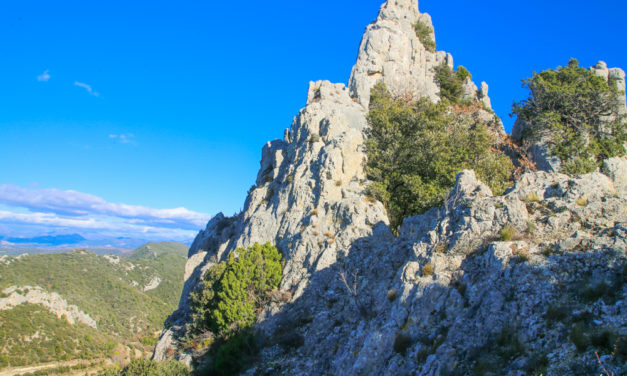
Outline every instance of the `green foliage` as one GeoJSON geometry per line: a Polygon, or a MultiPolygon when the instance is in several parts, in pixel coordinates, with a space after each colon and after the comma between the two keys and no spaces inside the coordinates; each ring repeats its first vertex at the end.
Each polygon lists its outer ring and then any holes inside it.
{"type": "Polygon", "coordinates": [[[433,32],[433,28],[423,22],[419,21],[413,25],[416,35],[420,41],[427,51],[434,52],[436,51],[436,44],[432,36],[433,32]]]}
{"type": "Polygon", "coordinates": [[[158,343],[158,338],[153,336],[145,336],[140,339],[140,341],[141,343],[146,346],[153,347],[158,343]]]}
{"type": "Polygon", "coordinates": [[[250,360],[250,357],[256,353],[256,345],[252,334],[247,329],[237,334],[219,348],[216,355],[215,360],[210,366],[207,371],[210,375],[225,376],[235,375],[239,373],[250,360]]]}
{"type": "Polygon", "coordinates": [[[517,233],[516,229],[512,226],[510,225],[506,225],[501,231],[501,240],[504,241],[509,241],[513,240],[517,233]]]}
{"type": "Polygon", "coordinates": [[[157,362],[152,360],[142,359],[136,359],[131,362],[119,372],[114,370],[110,375],[129,376],[187,376],[191,375],[191,371],[183,364],[177,361],[157,362]]]}
{"type": "Polygon", "coordinates": [[[481,376],[492,374],[501,374],[505,365],[510,363],[512,359],[519,357],[527,352],[526,348],[520,341],[516,327],[509,325],[505,325],[494,337],[488,344],[477,353],[477,359],[474,365],[472,375],[481,376]]]}
{"type": "Polygon", "coordinates": [[[422,275],[425,276],[430,276],[434,274],[434,264],[432,263],[426,263],[422,268],[422,275]]]}
{"type": "Polygon", "coordinates": [[[445,98],[454,103],[458,103],[462,101],[462,89],[463,83],[466,78],[472,78],[472,76],[468,70],[460,65],[456,71],[451,70],[448,65],[442,64],[436,68],[436,73],[435,78],[441,92],[441,99],[445,98]]]}
{"type": "Polygon", "coordinates": [[[426,99],[416,102],[394,100],[381,82],[372,89],[366,143],[368,155],[366,170],[369,178],[373,182],[369,188],[369,194],[385,204],[393,227],[398,228],[404,218],[424,212],[443,203],[445,196],[452,189],[457,174],[464,169],[474,169],[480,179],[489,185],[495,194],[501,194],[509,185],[512,168],[511,160],[502,153],[492,149],[493,137],[485,125],[473,123],[468,117],[464,117],[451,110],[450,104],[445,99],[436,105],[426,99]]]}
{"type": "Polygon", "coordinates": [[[192,294],[191,301],[193,320],[192,328],[197,332],[210,330],[225,338],[251,326],[254,322],[257,310],[267,302],[269,291],[278,288],[282,275],[281,256],[277,249],[269,243],[262,245],[256,244],[249,248],[237,250],[238,258],[231,257],[228,262],[222,262],[212,267],[206,272],[200,285],[192,294]]]}
{"type": "Polygon", "coordinates": [[[0,347],[10,354],[6,362],[0,359],[0,369],[6,365],[17,366],[63,360],[104,358],[113,356],[114,348],[118,343],[140,349],[154,345],[154,333],[162,328],[164,321],[170,313],[176,309],[182,288],[182,277],[186,260],[187,246],[175,243],[151,243],[122,258],[117,264],[93,253],[85,251],[76,251],[67,253],[30,255],[11,260],[10,265],[0,264],[0,291],[11,286],[39,286],[45,291],[58,293],[71,304],[90,315],[97,322],[97,330],[81,324],[70,325],[64,318],[58,318],[39,305],[21,305],[9,310],[0,311],[0,347]],[[143,286],[147,285],[154,276],[160,276],[161,282],[155,290],[143,291],[143,286]],[[40,334],[28,341],[23,338],[32,337],[36,333],[40,334]]]}
{"type": "Polygon", "coordinates": [[[237,373],[257,350],[251,328],[255,321],[257,312],[268,302],[270,292],[278,288],[282,275],[281,255],[276,248],[269,243],[262,245],[255,243],[252,247],[245,249],[241,248],[236,251],[237,257],[232,254],[228,261],[214,265],[206,271],[199,286],[191,295],[192,322],[188,333],[189,337],[210,331],[217,334],[218,338],[214,347],[214,359],[207,373],[219,375],[229,375],[237,373]]]}
{"type": "Polygon", "coordinates": [[[608,84],[605,80],[587,69],[579,67],[578,61],[572,58],[567,66],[546,70],[540,73],[534,73],[532,77],[523,81],[523,86],[531,90],[528,99],[514,104],[512,112],[532,126],[523,135],[523,140],[534,142],[541,139],[548,140],[550,152],[562,160],[562,171],[571,174],[585,173],[594,171],[602,160],[614,156],[621,156],[625,154],[623,144],[627,139],[625,116],[619,115],[618,111],[621,105],[617,98],[619,94],[615,85],[608,84]]]}

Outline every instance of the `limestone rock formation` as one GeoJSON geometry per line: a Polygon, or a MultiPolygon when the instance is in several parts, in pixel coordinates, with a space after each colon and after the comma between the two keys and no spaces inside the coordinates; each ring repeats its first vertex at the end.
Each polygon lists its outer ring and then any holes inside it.
{"type": "MultiPolygon", "coordinates": [[[[219,214],[212,218],[191,246],[179,308],[170,318],[153,355],[156,360],[173,358],[193,364],[193,353],[180,346],[190,319],[189,296],[206,270],[240,248],[268,241],[275,244],[286,260],[280,289],[291,297],[287,303],[273,303],[262,311],[256,326],[262,346],[257,360],[245,374],[423,375],[470,374],[484,370],[495,374],[514,375],[534,373],[549,362],[551,375],[574,375],[576,370],[596,365],[592,351],[579,354],[568,338],[577,317],[591,318],[594,330],[606,330],[618,335],[627,335],[627,321],[624,284],[612,293],[596,286],[616,286],[622,275],[627,249],[627,191],[625,182],[627,159],[619,158],[606,161],[603,172],[574,178],[557,173],[537,172],[524,174],[505,195],[496,197],[471,171],[462,171],[443,206],[405,220],[397,237],[393,237],[383,205],[366,196],[364,133],[371,88],[382,80],[396,97],[440,99],[433,68],[442,63],[453,67],[452,55],[425,49],[412,26],[419,21],[431,27],[430,16],[419,13],[416,0],[389,0],[382,6],[376,21],[367,28],[348,86],[322,81],[310,83],[306,104],[282,138],[264,145],[259,172],[241,213],[231,218],[219,214]],[[586,287],[594,291],[583,301],[577,296],[586,287]]],[[[478,100],[489,108],[488,85],[464,82],[465,97],[478,100]]],[[[488,117],[494,116],[483,110],[471,116],[488,117]]]]}
{"type": "MultiPolygon", "coordinates": [[[[395,0],[385,2],[382,6],[375,22],[368,26],[362,39],[356,64],[353,68],[349,83],[350,92],[364,107],[368,109],[371,88],[382,80],[394,96],[417,99],[426,97],[438,102],[440,90],[435,81],[435,67],[445,64],[454,69],[453,56],[443,51],[431,51],[425,47],[417,35],[414,26],[420,22],[433,30],[432,20],[429,14],[419,12],[416,0],[395,0]]],[[[464,93],[466,97],[474,99],[477,97],[477,87],[470,80],[464,93]]],[[[484,103],[490,105],[487,90],[483,93],[484,103]]],[[[435,42],[435,34],[430,36],[435,42]]]]}
{"type": "MultiPolygon", "coordinates": [[[[568,337],[581,316],[593,322],[583,335],[606,332],[624,336],[627,325],[625,290],[622,278],[627,253],[627,190],[619,190],[608,176],[595,173],[576,178],[543,172],[528,173],[504,196],[494,197],[487,186],[477,180],[470,170],[461,173],[444,206],[405,220],[399,238],[389,241],[367,238],[353,244],[348,258],[313,277],[310,288],[298,299],[260,324],[269,339],[280,338],[287,331],[294,331],[302,336],[304,343],[296,352],[278,345],[263,348],[260,360],[248,374],[269,372],[276,374],[396,375],[403,374],[435,375],[450,374],[469,375],[481,370],[506,375],[539,374],[547,363],[550,375],[576,375],[584,368],[587,375],[595,372],[597,363],[593,351],[579,353],[568,337]],[[353,296],[338,276],[347,272],[357,280],[357,296],[353,296]],[[515,231],[512,239],[504,239],[502,233],[509,226],[515,231]],[[513,363],[509,357],[511,353],[516,354],[513,363]]],[[[616,375],[627,370],[624,364],[618,363],[616,375]]]]}
{"type": "Polygon", "coordinates": [[[9,310],[16,306],[27,303],[31,304],[40,305],[44,307],[59,318],[64,317],[68,323],[73,325],[78,322],[85,324],[93,328],[97,328],[96,321],[86,313],[82,311],[75,305],[71,305],[57,293],[51,293],[47,292],[38,286],[11,286],[1,292],[8,297],[0,298],[0,310],[9,310]]]}
{"type": "MultiPolygon", "coordinates": [[[[246,200],[243,212],[233,218],[225,218],[221,213],[210,221],[206,230],[200,233],[190,249],[184,290],[179,310],[172,317],[173,331],[180,329],[188,318],[188,296],[204,271],[238,248],[269,241],[277,246],[286,259],[281,290],[292,292],[296,299],[308,285],[310,275],[333,264],[339,259],[346,257],[350,245],[357,239],[374,235],[384,237],[388,235],[387,225],[388,221],[382,203],[366,201],[366,182],[363,166],[365,156],[363,148],[363,129],[367,125],[364,107],[353,101],[344,85],[323,81],[310,83],[307,106],[297,116],[285,139],[270,142],[263,147],[261,164],[256,186],[252,188],[246,200]],[[384,226],[383,234],[378,234],[376,226],[384,226]]],[[[155,359],[162,359],[164,355],[156,352],[155,359]]]]}

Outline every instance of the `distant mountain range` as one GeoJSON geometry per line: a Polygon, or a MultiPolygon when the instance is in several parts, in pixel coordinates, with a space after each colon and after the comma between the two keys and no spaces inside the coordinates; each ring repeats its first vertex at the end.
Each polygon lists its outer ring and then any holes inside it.
{"type": "Polygon", "coordinates": [[[71,234],[49,234],[30,237],[0,236],[0,254],[14,255],[22,253],[55,253],[59,251],[63,251],[75,249],[88,249],[98,254],[111,253],[124,253],[136,249],[142,245],[147,243],[148,239],[139,239],[127,237],[111,237],[101,236],[97,238],[91,237],[86,237],[77,233],[71,234]]]}

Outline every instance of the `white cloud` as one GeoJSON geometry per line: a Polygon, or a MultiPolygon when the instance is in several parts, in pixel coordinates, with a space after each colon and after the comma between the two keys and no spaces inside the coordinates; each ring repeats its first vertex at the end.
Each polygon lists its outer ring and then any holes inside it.
{"type": "Polygon", "coordinates": [[[40,82],[48,82],[51,77],[49,73],[49,70],[45,70],[42,74],[37,77],[37,80],[40,82]]]}
{"type": "Polygon", "coordinates": [[[0,222],[12,225],[25,225],[48,230],[59,230],[80,232],[84,234],[95,233],[102,235],[131,237],[155,239],[167,239],[176,241],[187,242],[191,240],[196,235],[196,231],[176,228],[142,225],[136,225],[123,220],[119,220],[102,217],[89,217],[69,218],[50,213],[17,213],[0,210],[0,222]]]}
{"type": "Polygon", "coordinates": [[[94,91],[90,85],[80,82],[76,81],[75,80],[74,85],[85,89],[89,94],[98,97],[100,94],[98,92],[94,91]]]}
{"type": "Polygon", "coordinates": [[[131,132],[126,134],[110,134],[108,138],[116,140],[123,144],[129,144],[136,145],[136,143],[134,140],[134,136],[131,132]]]}
{"type": "MultiPolygon", "coordinates": [[[[170,209],[157,209],[143,206],[129,205],[122,203],[111,203],[97,196],[70,190],[46,189],[38,188],[32,189],[19,187],[14,185],[0,185],[0,203],[15,207],[27,209],[35,214],[40,214],[42,218],[47,218],[47,214],[51,213],[69,220],[80,220],[81,225],[87,223],[85,218],[77,218],[97,215],[120,219],[124,219],[128,225],[140,225],[155,226],[176,229],[195,230],[203,227],[209,219],[209,215],[192,211],[182,207],[170,209]]],[[[75,222],[68,222],[69,226],[75,222]]]]}

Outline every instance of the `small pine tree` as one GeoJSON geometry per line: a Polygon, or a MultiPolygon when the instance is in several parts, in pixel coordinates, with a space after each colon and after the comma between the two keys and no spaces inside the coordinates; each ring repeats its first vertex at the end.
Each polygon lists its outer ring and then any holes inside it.
{"type": "Polygon", "coordinates": [[[236,250],[237,256],[231,254],[228,261],[217,264],[207,270],[200,285],[191,295],[192,323],[191,328],[194,333],[210,330],[222,337],[227,338],[251,326],[254,322],[257,310],[267,302],[267,296],[270,291],[277,288],[280,283],[282,274],[281,256],[277,249],[269,243],[262,245],[255,243],[252,247],[236,250]]]}

